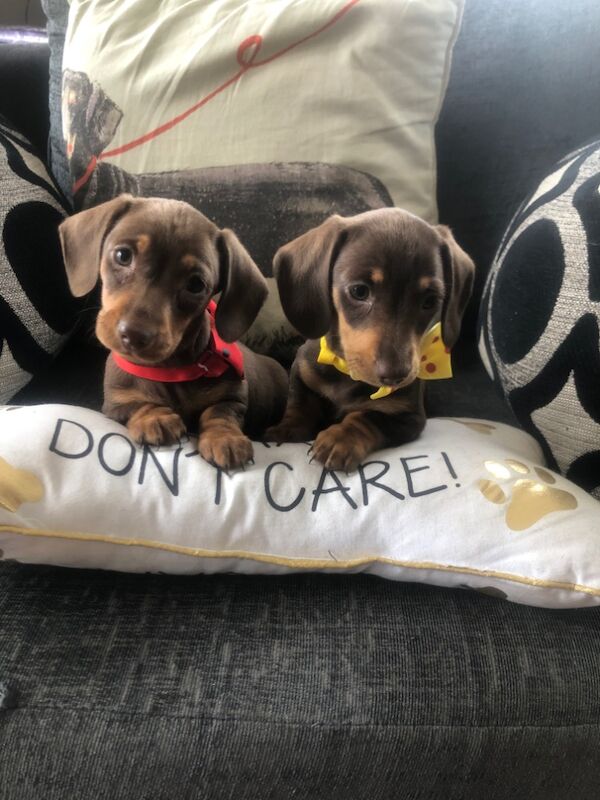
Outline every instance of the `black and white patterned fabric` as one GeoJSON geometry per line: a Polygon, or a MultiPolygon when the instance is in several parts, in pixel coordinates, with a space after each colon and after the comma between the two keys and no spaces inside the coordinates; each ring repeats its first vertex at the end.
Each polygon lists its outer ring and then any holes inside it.
{"type": "Polygon", "coordinates": [[[67,213],[65,202],[49,175],[44,165],[28,141],[0,117],[0,289],[0,403],[7,401],[35,374],[47,366],[66,335],[73,326],[79,304],[70,296],[64,270],[57,230],[58,225],[67,213]]]}
{"type": "Polygon", "coordinates": [[[551,465],[600,499],[600,142],[594,142],[569,155],[539,186],[517,213],[504,238],[487,281],[480,312],[479,351],[490,376],[499,383],[519,422],[539,440],[551,465]]]}

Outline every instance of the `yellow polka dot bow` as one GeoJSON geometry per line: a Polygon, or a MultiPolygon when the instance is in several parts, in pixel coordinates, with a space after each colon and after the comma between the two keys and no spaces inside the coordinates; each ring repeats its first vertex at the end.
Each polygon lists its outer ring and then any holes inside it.
{"type": "MultiPolygon", "coordinates": [[[[441,331],[441,323],[437,322],[424,336],[421,343],[421,363],[417,378],[425,380],[447,379],[452,377],[452,372],[450,351],[444,344],[441,331]]],[[[320,351],[317,359],[318,363],[333,366],[341,372],[352,377],[345,360],[337,356],[327,345],[326,338],[322,337],[320,341],[320,351]]],[[[375,400],[387,396],[396,390],[392,387],[380,387],[377,391],[370,395],[370,399],[375,400]]]]}

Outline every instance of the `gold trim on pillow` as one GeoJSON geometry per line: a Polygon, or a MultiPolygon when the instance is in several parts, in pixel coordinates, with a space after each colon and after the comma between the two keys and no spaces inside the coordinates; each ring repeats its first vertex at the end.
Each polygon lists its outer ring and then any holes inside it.
{"type": "Polygon", "coordinates": [[[440,564],[432,562],[405,561],[384,556],[365,556],[345,560],[314,558],[296,558],[234,550],[228,551],[216,551],[138,538],[118,537],[70,531],[57,531],[0,525],[0,532],[11,533],[26,536],[95,542],[132,547],[145,547],[198,558],[230,558],[253,561],[298,569],[311,569],[344,570],[376,563],[411,569],[442,571],[488,578],[494,578],[520,584],[542,588],[557,589],[600,596],[600,587],[596,588],[579,584],[528,577],[496,570],[486,570],[463,566],[440,564]]]}

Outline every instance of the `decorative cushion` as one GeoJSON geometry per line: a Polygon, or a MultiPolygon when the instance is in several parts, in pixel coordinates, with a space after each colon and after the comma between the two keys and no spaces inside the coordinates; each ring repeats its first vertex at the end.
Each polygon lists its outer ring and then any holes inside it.
{"type": "Polygon", "coordinates": [[[30,143],[0,116],[0,229],[2,236],[0,243],[0,402],[6,402],[38,372],[44,369],[74,323],[79,303],[69,294],[56,228],[66,214],[65,202],[30,143]]]}
{"type": "Polygon", "coordinates": [[[67,198],[72,199],[70,171],[62,131],[62,67],[64,44],[68,24],[69,8],[69,0],[41,0],[43,10],[47,18],[47,23],[46,27],[50,52],[49,63],[49,79],[48,92],[50,127],[50,134],[48,146],[48,164],[53,176],[67,198]]]}
{"type": "MultiPolygon", "coordinates": [[[[460,22],[463,0],[317,0],[252,3],[165,0],[158,9],[152,0],[122,0],[116,16],[112,0],[72,1],[64,50],[62,133],[53,122],[52,138],[65,138],[76,208],[92,206],[126,190],[134,194],[175,197],[191,202],[220,226],[233,228],[271,283],[271,297],[245,341],[253,347],[277,355],[277,345],[294,334],[283,314],[272,277],[271,260],[278,247],[334,213],[349,214],[397,203],[430,221],[436,221],[434,126],[446,86],[451,50],[460,22]]],[[[55,30],[61,18],[56,0],[45,3],[55,30]]]]}
{"type": "Polygon", "coordinates": [[[255,446],[255,465],[229,476],[202,461],[191,440],[172,448],[136,448],[120,425],[95,412],[73,406],[4,407],[0,412],[0,546],[4,558],[28,562],[140,572],[207,573],[222,571],[280,573],[291,570],[366,571],[388,578],[478,589],[518,602],[556,607],[592,605],[600,602],[600,508],[597,501],[565,479],[540,466],[540,448],[529,435],[503,424],[463,419],[431,419],[419,441],[375,454],[352,475],[327,471],[308,460],[306,445],[255,446]]]}
{"type": "Polygon", "coordinates": [[[123,0],[115,16],[113,0],[72,0],[63,63],[63,124],[69,143],[73,181],[82,181],[83,198],[86,191],[85,171],[106,163],[136,174],[240,164],[300,161],[338,164],[369,173],[385,184],[394,202],[430,220],[435,220],[435,158],[432,131],[447,80],[450,53],[462,10],[461,0],[308,0],[300,4],[290,0],[245,4],[232,0],[221,2],[163,0],[158,11],[153,0],[123,0]]]}
{"type": "Polygon", "coordinates": [[[600,498],[600,346],[599,341],[600,297],[600,146],[597,141],[564,158],[520,208],[507,231],[487,281],[480,313],[480,353],[490,375],[498,382],[521,425],[539,440],[549,465],[600,498]]]}

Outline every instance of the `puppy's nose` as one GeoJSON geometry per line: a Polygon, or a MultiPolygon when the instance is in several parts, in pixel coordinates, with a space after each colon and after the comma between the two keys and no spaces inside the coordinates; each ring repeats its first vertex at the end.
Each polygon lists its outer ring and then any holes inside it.
{"type": "Polygon", "coordinates": [[[376,372],[381,386],[397,386],[405,380],[409,372],[409,370],[402,369],[401,367],[380,361],[376,365],[376,372]]]}
{"type": "Polygon", "coordinates": [[[146,329],[140,327],[136,327],[122,319],[118,324],[117,329],[121,342],[126,349],[132,349],[136,350],[145,348],[153,341],[154,334],[146,329]]]}
{"type": "Polygon", "coordinates": [[[395,374],[389,374],[379,375],[380,384],[383,386],[397,386],[407,377],[407,373],[399,373],[395,374]]]}

